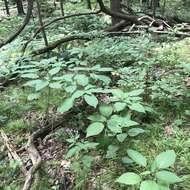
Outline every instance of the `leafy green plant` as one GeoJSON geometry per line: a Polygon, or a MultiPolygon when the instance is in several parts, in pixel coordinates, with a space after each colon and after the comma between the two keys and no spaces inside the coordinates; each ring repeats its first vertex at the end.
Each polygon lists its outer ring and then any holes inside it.
{"type": "Polygon", "coordinates": [[[127,150],[127,151],[129,158],[130,159],[135,163],[142,167],[149,169],[138,174],[133,172],[128,172],[121,175],[116,181],[116,182],[127,185],[134,185],[141,190],[168,190],[170,189],[170,185],[184,181],[173,172],[169,171],[169,167],[173,166],[175,162],[176,158],[176,153],[172,150],[168,150],[159,154],[150,166],[147,166],[147,159],[140,153],[134,150],[130,149],[127,150]]]}

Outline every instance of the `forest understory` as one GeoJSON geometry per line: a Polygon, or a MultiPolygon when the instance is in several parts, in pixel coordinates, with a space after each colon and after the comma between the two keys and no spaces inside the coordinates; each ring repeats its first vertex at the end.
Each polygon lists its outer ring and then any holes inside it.
{"type": "Polygon", "coordinates": [[[0,190],[167,190],[190,190],[190,184],[190,26],[189,1],[167,0],[133,1],[127,0],[122,2],[117,0],[105,1],[100,0],[74,1],[52,1],[46,0],[10,1],[4,0],[0,5],[0,190]],[[22,2],[24,10],[18,10],[18,2],[22,2]]]}

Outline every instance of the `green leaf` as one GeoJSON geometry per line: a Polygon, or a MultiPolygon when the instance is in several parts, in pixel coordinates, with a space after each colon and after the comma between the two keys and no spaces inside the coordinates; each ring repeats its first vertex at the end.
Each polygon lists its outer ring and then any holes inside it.
{"type": "Polygon", "coordinates": [[[112,114],[113,110],[112,106],[107,104],[104,104],[99,106],[99,110],[102,115],[106,117],[108,117],[112,114]]]}
{"type": "Polygon", "coordinates": [[[35,89],[37,90],[35,91],[40,91],[41,90],[49,85],[49,82],[45,80],[39,80],[36,84],[35,89]]]}
{"type": "Polygon", "coordinates": [[[40,94],[41,93],[32,93],[34,94],[29,94],[27,98],[29,101],[35,100],[39,98],[40,94]]]}
{"type": "Polygon", "coordinates": [[[120,102],[116,102],[114,105],[115,112],[116,111],[118,112],[124,110],[126,106],[126,103],[120,102]]]}
{"type": "Polygon", "coordinates": [[[34,79],[38,78],[38,75],[35,73],[28,73],[26,74],[22,74],[21,77],[23,78],[27,78],[34,79]]]}
{"type": "Polygon", "coordinates": [[[61,69],[61,67],[56,67],[54,68],[50,70],[49,69],[49,74],[52,75],[54,75],[58,73],[61,69]]]}
{"type": "Polygon", "coordinates": [[[130,159],[130,158],[126,156],[127,157],[123,157],[122,159],[122,163],[125,164],[132,164],[134,161],[130,159]]]}
{"type": "Polygon", "coordinates": [[[72,96],[73,100],[78,98],[84,95],[85,92],[82,90],[78,90],[72,94],[72,96]]]}
{"type": "Polygon", "coordinates": [[[159,183],[159,190],[170,190],[169,186],[165,185],[160,185],[159,183]]]}
{"type": "Polygon", "coordinates": [[[172,150],[168,150],[166,151],[161,153],[157,156],[155,160],[157,168],[162,169],[167,168],[173,165],[174,165],[176,159],[176,155],[174,151],[172,150]]]}
{"type": "Polygon", "coordinates": [[[98,99],[96,97],[96,95],[95,97],[92,93],[91,95],[85,95],[84,98],[88,105],[92,106],[92,107],[96,108],[98,103],[98,99]]]}
{"type": "Polygon", "coordinates": [[[53,82],[49,84],[49,87],[53,89],[61,89],[62,88],[62,84],[59,82],[53,82]]]}
{"type": "Polygon", "coordinates": [[[132,137],[136,136],[145,132],[146,131],[140,128],[133,128],[128,130],[128,135],[132,137]]]}
{"type": "Polygon", "coordinates": [[[116,182],[121,183],[127,185],[132,185],[139,184],[141,180],[141,177],[135,173],[131,172],[129,172],[122,174],[116,181],[116,182]]]}
{"type": "Polygon", "coordinates": [[[78,85],[85,86],[89,83],[89,80],[87,76],[83,74],[79,74],[81,75],[76,75],[74,79],[77,81],[78,85]]]}
{"type": "Polygon", "coordinates": [[[125,133],[121,133],[123,134],[118,134],[116,137],[119,142],[125,142],[123,141],[127,138],[127,134],[125,133]]]}
{"type": "Polygon", "coordinates": [[[134,150],[130,149],[128,149],[127,152],[129,157],[138,164],[144,167],[146,167],[147,163],[147,161],[145,157],[140,153],[134,150]]]}
{"type": "Polygon", "coordinates": [[[114,133],[122,133],[121,122],[122,124],[122,118],[120,116],[116,115],[112,115],[110,119],[109,120],[108,119],[107,126],[110,130],[111,131],[114,133]]]}
{"type": "Polygon", "coordinates": [[[151,171],[145,171],[139,174],[142,176],[146,176],[151,174],[151,171]]]}
{"type": "Polygon", "coordinates": [[[98,114],[95,114],[91,115],[87,118],[90,120],[96,122],[105,122],[106,120],[107,119],[103,116],[98,114]]]}
{"type": "Polygon", "coordinates": [[[91,74],[91,76],[93,79],[102,81],[104,84],[109,85],[109,84],[111,81],[110,77],[103,75],[99,75],[91,74]]]}
{"type": "Polygon", "coordinates": [[[129,96],[138,96],[144,92],[144,90],[142,89],[137,89],[139,90],[134,90],[126,94],[129,96]]]}
{"type": "Polygon", "coordinates": [[[163,170],[164,171],[160,171],[156,173],[156,178],[161,181],[167,184],[173,184],[175,183],[182,182],[182,179],[178,177],[175,173],[163,170]]]}
{"type": "Polygon", "coordinates": [[[145,108],[139,103],[134,103],[128,107],[130,108],[130,109],[138,112],[145,113],[145,108]]]}
{"type": "Polygon", "coordinates": [[[64,88],[65,91],[69,93],[73,93],[77,88],[77,86],[73,85],[69,86],[68,86],[64,88]]]}
{"type": "Polygon", "coordinates": [[[118,154],[116,154],[119,149],[119,147],[115,145],[109,145],[108,148],[106,155],[106,158],[113,158],[118,154]]]}
{"type": "Polygon", "coordinates": [[[140,124],[126,117],[124,119],[123,117],[122,126],[123,127],[130,127],[135,126],[140,124]]]}
{"type": "Polygon", "coordinates": [[[140,186],[140,190],[159,190],[159,186],[158,185],[155,181],[147,180],[145,181],[143,181],[140,186]]]}
{"type": "Polygon", "coordinates": [[[96,148],[99,144],[100,143],[97,143],[85,141],[83,144],[82,148],[85,150],[92,149],[96,148]]]}
{"type": "Polygon", "coordinates": [[[69,150],[66,155],[66,159],[73,157],[75,154],[80,153],[78,152],[82,149],[78,146],[75,146],[70,149],[69,150]]]}
{"type": "Polygon", "coordinates": [[[31,80],[25,83],[24,86],[26,86],[35,87],[38,82],[42,80],[36,79],[38,80],[31,80]]]}
{"type": "Polygon", "coordinates": [[[58,111],[62,113],[69,111],[74,105],[74,101],[72,97],[65,99],[61,106],[58,108],[58,111]]]}
{"type": "Polygon", "coordinates": [[[95,123],[90,124],[87,129],[87,136],[86,137],[94,136],[99,134],[103,131],[104,127],[103,123],[99,122],[95,122],[95,123]]]}

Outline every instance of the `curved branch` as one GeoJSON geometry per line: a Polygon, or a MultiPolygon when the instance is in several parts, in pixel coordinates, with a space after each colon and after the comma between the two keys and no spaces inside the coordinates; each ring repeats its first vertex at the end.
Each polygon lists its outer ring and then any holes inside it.
{"type": "Polygon", "coordinates": [[[6,40],[4,42],[0,44],[0,48],[7,44],[11,42],[23,31],[25,27],[29,22],[30,18],[32,14],[33,4],[33,0],[28,0],[28,4],[27,11],[25,18],[22,25],[19,27],[19,29],[6,40]]]}
{"type": "Polygon", "coordinates": [[[136,24],[142,24],[142,22],[138,20],[138,17],[136,16],[130,15],[126,15],[119,12],[115,12],[107,8],[104,4],[102,0],[97,0],[97,1],[99,4],[101,11],[108,15],[113,16],[111,17],[116,17],[121,19],[129,21],[136,24]]]}
{"type": "Polygon", "coordinates": [[[98,11],[94,12],[82,13],[78,13],[69,15],[56,18],[49,22],[38,28],[34,34],[24,45],[22,49],[23,53],[24,53],[28,45],[37,35],[41,30],[50,25],[58,21],[73,17],[78,16],[92,15],[97,14],[101,12],[99,9],[98,11]]]}
{"type": "MultiPolygon", "coordinates": [[[[150,23],[145,20],[141,21],[143,20],[140,20],[138,16],[132,15],[127,15],[120,12],[115,12],[111,10],[105,6],[102,0],[97,0],[97,1],[99,4],[101,11],[108,15],[110,15],[110,16],[119,18],[125,20],[134,24],[138,24],[136,25],[140,24],[142,25],[143,23],[148,24],[150,23]]],[[[156,21],[155,19],[154,26],[158,26],[162,25],[162,22],[156,21]]]]}
{"type": "Polygon", "coordinates": [[[34,56],[42,54],[50,51],[54,49],[63,43],[75,40],[89,40],[93,38],[94,38],[94,37],[79,35],[71,35],[73,36],[68,36],[58,40],[50,44],[46,47],[42,48],[32,52],[31,54],[34,56]]]}

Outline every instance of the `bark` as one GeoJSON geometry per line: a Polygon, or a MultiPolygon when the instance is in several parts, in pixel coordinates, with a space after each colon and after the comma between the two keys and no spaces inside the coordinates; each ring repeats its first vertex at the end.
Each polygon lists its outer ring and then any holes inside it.
{"type": "Polygon", "coordinates": [[[138,24],[143,24],[141,23],[143,22],[139,21],[139,17],[132,15],[127,15],[119,12],[115,12],[110,9],[107,8],[104,4],[102,0],[97,0],[98,3],[101,9],[101,11],[110,16],[113,17],[119,18],[133,23],[138,24]]]}
{"type": "Polygon", "coordinates": [[[16,0],[17,9],[18,15],[24,15],[25,14],[24,11],[22,0],[16,0]]]}
{"type": "Polygon", "coordinates": [[[63,43],[69,42],[75,40],[89,40],[93,37],[87,36],[78,35],[74,35],[72,36],[68,36],[58,40],[50,44],[46,47],[40,49],[32,52],[31,54],[34,56],[42,54],[50,51],[54,49],[63,43]]]}
{"type": "Polygon", "coordinates": [[[91,0],[86,0],[87,4],[87,9],[91,9],[90,10],[92,9],[91,3],[91,0]]]}
{"type": "Polygon", "coordinates": [[[10,15],[8,4],[8,2],[9,1],[5,0],[4,1],[6,12],[7,15],[10,15]]]}
{"type": "Polygon", "coordinates": [[[45,46],[48,46],[48,42],[47,37],[45,31],[45,29],[43,27],[43,22],[41,12],[39,0],[36,0],[38,12],[38,16],[40,25],[42,28],[42,35],[44,40],[45,46]]]}
{"type": "Polygon", "coordinates": [[[159,3],[160,5],[159,1],[160,0],[151,0],[151,7],[153,14],[154,19],[156,16],[156,9],[160,6],[159,3]]]}
{"type": "Polygon", "coordinates": [[[63,6],[64,0],[60,0],[60,6],[61,12],[61,16],[64,16],[64,7],[63,6]]]}
{"type": "MultiPolygon", "coordinates": [[[[111,0],[110,3],[110,7],[111,11],[115,12],[119,12],[117,13],[121,12],[121,0],[111,0]]],[[[114,25],[120,22],[122,20],[120,18],[112,16],[112,25],[114,25]]]]}
{"type": "Polygon", "coordinates": [[[130,23],[124,20],[122,20],[122,21],[118,23],[113,26],[110,27],[105,30],[107,32],[113,32],[120,31],[124,28],[129,24],[130,24],[130,23]]]}

